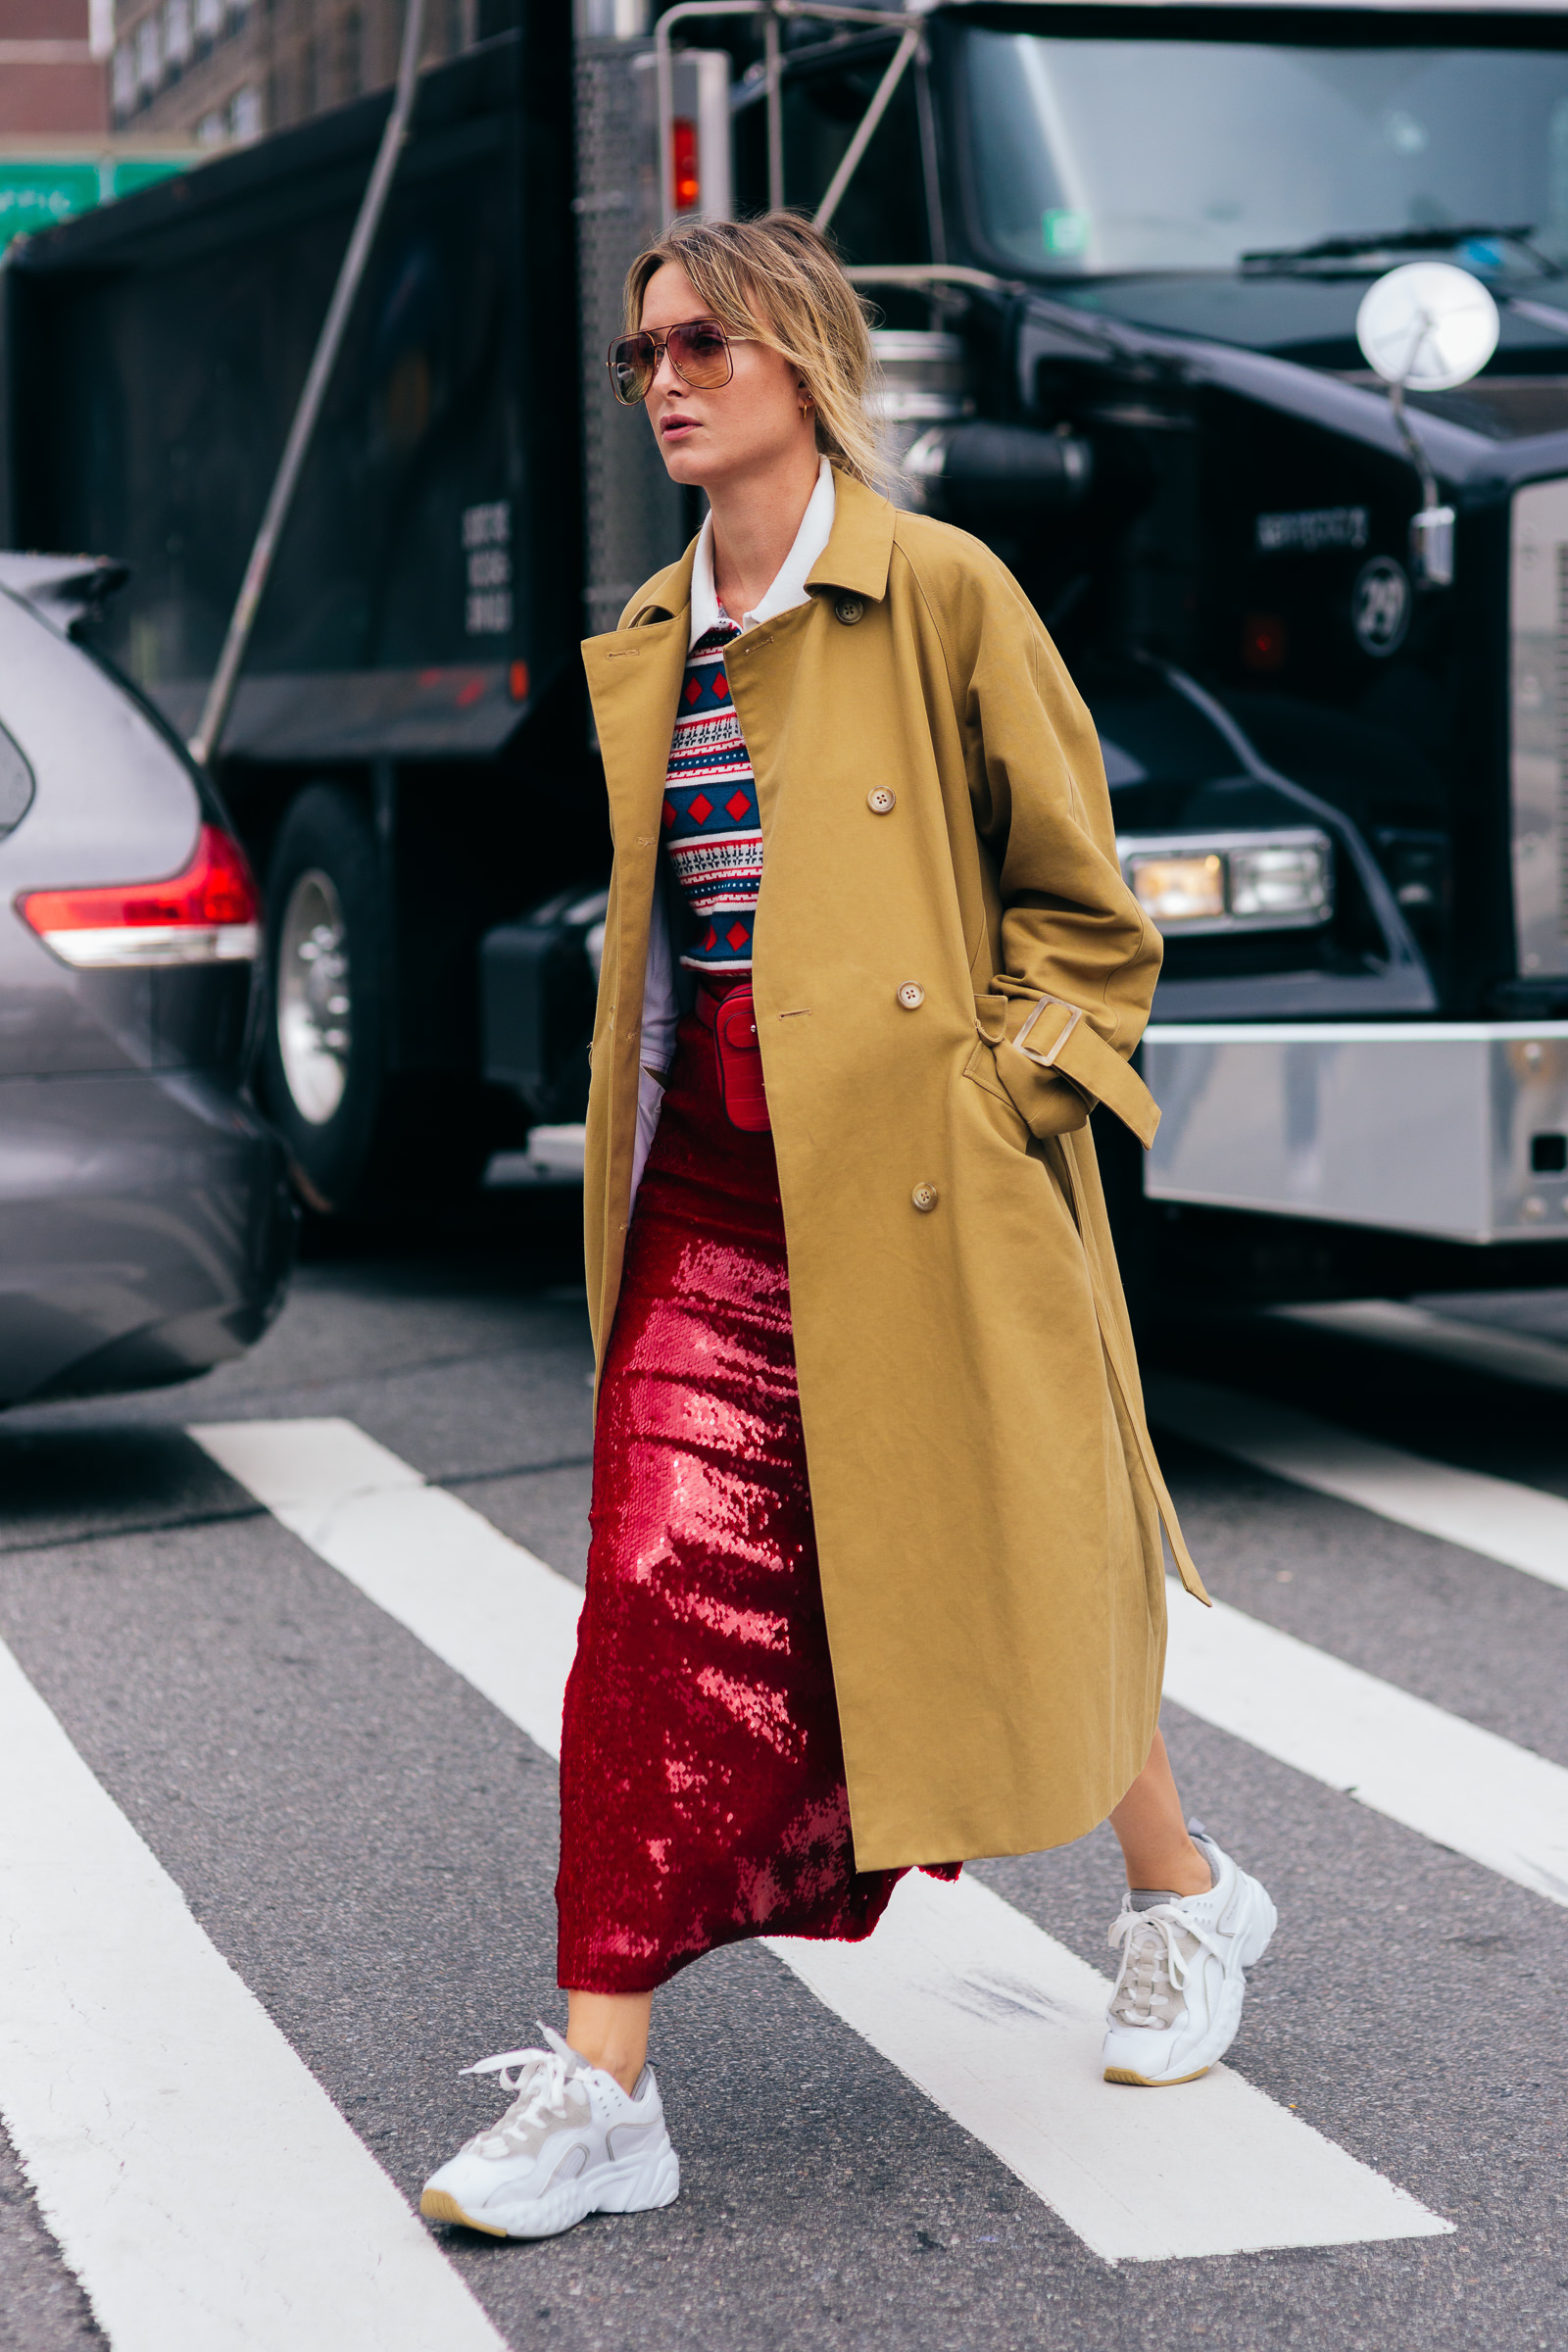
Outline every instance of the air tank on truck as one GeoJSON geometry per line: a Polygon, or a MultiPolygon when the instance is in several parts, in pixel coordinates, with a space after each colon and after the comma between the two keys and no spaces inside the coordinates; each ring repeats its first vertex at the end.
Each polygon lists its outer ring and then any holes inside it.
{"type": "MultiPolygon", "coordinates": [[[[750,212],[783,200],[824,222],[878,316],[879,403],[897,500],[980,534],[1012,568],[1059,644],[1100,728],[1125,877],[1167,943],[1141,1066],[1165,1114],[1147,1157],[1102,1137],[1126,1259],[1139,1278],[1200,1296],[1299,1297],[1568,1279],[1568,38],[1557,11],[955,3],[915,11],[761,0],[695,0],[647,23],[634,0],[586,0],[571,36],[552,10],[424,78],[214,763],[270,884],[275,1000],[262,1081],[309,1200],[342,1212],[394,1189],[466,1179],[498,1141],[579,1117],[607,847],[574,649],[688,538],[700,515],[665,479],[644,420],[614,409],[603,368],[626,263],[671,214],[750,212]]],[[[104,623],[112,651],[183,729],[195,725],[386,111],[371,99],[20,248],[3,273],[10,542],[101,547],[133,568],[104,623]]]]}

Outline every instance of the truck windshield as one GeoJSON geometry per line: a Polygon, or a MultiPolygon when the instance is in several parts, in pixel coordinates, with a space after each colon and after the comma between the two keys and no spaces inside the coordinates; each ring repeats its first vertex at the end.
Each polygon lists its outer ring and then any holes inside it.
{"type": "Polygon", "coordinates": [[[1291,47],[1239,42],[1060,38],[967,28],[963,37],[972,184],[981,240],[998,261],[1038,275],[1234,270],[1244,253],[1295,248],[1327,238],[1479,223],[1531,226],[1536,250],[1568,267],[1568,53],[1474,48],[1291,47]]]}

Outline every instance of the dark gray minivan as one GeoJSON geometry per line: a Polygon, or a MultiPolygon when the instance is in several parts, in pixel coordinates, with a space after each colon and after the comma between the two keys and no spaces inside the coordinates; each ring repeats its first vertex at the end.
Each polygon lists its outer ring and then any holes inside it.
{"type": "Polygon", "coordinates": [[[264,1332],[279,1305],[292,1254],[294,1223],[280,1146],[245,1089],[256,1016],[260,915],[253,879],[217,798],[162,721],[70,634],[116,574],[92,560],[0,554],[0,1404],[143,1388],[189,1377],[241,1352],[264,1332]]]}

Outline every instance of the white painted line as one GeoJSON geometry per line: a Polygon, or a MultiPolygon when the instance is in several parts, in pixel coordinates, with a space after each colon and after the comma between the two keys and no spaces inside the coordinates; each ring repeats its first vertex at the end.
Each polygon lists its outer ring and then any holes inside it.
{"type": "Polygon", "coordinates": [[[1102,1977],[968,1873],[954,1886],[913,1874],[902,1882],[875,1935],[863,1944],[768,1939],[814,1993],[1008,2167],[1107,2261],[1186,2258],[1272,2248],[1425,2236],[1452,2228],[1222,2065],[1169,2097],[1105,2085],[1099,2065],[1107,1984],[1102,1977]]]}
{"type": "Polygon", "coordinates": [[[1373,1299],[1279,1307],[1268,1311],[1278,1318],[1449,1362],[1523,1385],[1568,1391],[1568,1348],[1531,1336],[1444,1315],[1397,1300],[1373,1299]]]}
{"type": "Polygon", "coordinates": [[[581,1592],[468,1505],[436,1487],[348,1420],[315,1419],[195,1426],[189,1433],[217,1462],[309,1545],[477,1690],[550,1756],[559,1756],[564,1690],[575,1645],[581,1592]]]}
{"type": "Polygon", "coordinates": [[[91,1773],[8,1648],[0,1648],[0,2111],[51,2230],[116,2352],[503,2352],[503,2341],[400,2194],[200,1926],[174,1884],[91,1773]]]}
{"type": "Polygon", "coordinates": [[[1195,1380],[1154,1373],[1145,1382],[1149,1415],[1157,1425],[1283,1479],[1316,1490],[1568,1590],[1568,1500],[1513,1482],[1445,1465],[1327,1424],[1298,1409],[1195,1380]]]}
{"type": "Polygon", "coordinates": [[[1557,1903],[1568,1905],[1568,1770],[1224,1604],[1197,1607],[1170,1579],[1165,1694],[1183,1707],[1304,1774],[1557,1903]]]}
{"type": "MultiPolygon", "coordinates": [[[[909,1878],[874,1936],[860,1946],[765,1939],[814,1993],[1007,2166],[1106,2260],[1164,2258],[1433,2234],[1450,2227],[1222,2067],[1194,2089],[1157,2099],[1104,2085],[1098,2065],[1107,1983],[970,1877],[954,1887],[909,1878]]],[[[562,1697],[573,1651],[579,1592],[463,1502],[434,1488],[348,1421],[196,1426],[190,1433],[217,1461],[345,1576],[481,1690],[548,1753],[558,1754],[562,1697]]]]}

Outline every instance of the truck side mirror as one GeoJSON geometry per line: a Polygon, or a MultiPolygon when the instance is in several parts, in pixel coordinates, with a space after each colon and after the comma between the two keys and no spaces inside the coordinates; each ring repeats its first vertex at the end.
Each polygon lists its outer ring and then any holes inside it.
{"type": "Polygon", "coordinates": [[[1418,262],[1396,268],[1374,282],[1361,300],[1356,317],[1356,339],[1369,366],[1388,383],[1396,427],[1421,483],[1423,504],[1410,525],[1411,567],[1420,585],[1443,588],[1452,583],[1454,510],[1440,501],[1435,474],[1405,410],[1405,390],[1436,391],[1452,389],[1472,379],[1490,361],[1498,341],[1499,321],[1495,303],[1487,287],[1469,272],[1446,262],[1418,262]]]}

